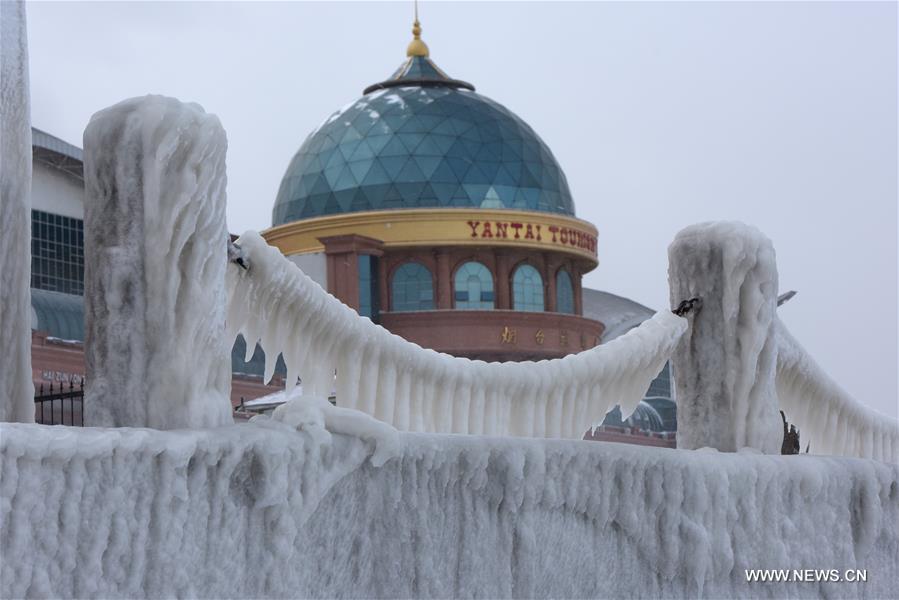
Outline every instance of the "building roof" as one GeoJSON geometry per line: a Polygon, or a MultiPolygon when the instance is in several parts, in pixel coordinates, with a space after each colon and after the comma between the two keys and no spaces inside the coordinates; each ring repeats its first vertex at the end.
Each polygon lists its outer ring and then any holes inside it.
{"type": "Polygon", "coordinates": [[[38,129],[32,127],[32,150],[34,160],[60,170],[83,181],[83,154],[82,149],[38,129]]]}
{"type": "Polygon", "coordinates": [[[604,343],[616,338],[653,316],[656,311],[634,301],[611,293],[593,289],[583,288],[583,316],[589,318],[600,321],[606,326],[601,341],[604,343]]]}
{"type": "Polygon", "coordinates": [[[82,296],[31,288],[32,320],[31,329],[46,332],[49,336],[65,340],[84,342],[84,309],[82,296]]]}
{"type": "Polygon", "coordinates": [[[333,113],[322,125],[307,137],[285,171],[273,211],[273,226],[307,218],[360,211],[409,208],[510,208],[574,215],[574,205],[565,175],[547,146],[527,123],[499,103],[476,93],[473,85],[447,76],[427,55],[411,54],[388,80],[367,87],[362,98],[333,113]]]}
{"type": "Polygon", "coordinates": [[[426,56],[410,56],[394,73],[391,77],[382,82],[374,84],[366,88],[363,93],[367,94],[382,89],[413,86],[425,87],[429,86],[446,87],[475,91],[474,86],[469,83],[451,78],[426,56]]]}
{"type": "Polygon", "coordinates": [[[608,412],[602,423],[603,426],[626,427],[633,427],[645,431],[658,432],[665,431],[662,418],[654,407],[645,401],[641,400],[635,410],[626,420],[622,420],[622,416],[620,406],[616,406],[608,412]]]}

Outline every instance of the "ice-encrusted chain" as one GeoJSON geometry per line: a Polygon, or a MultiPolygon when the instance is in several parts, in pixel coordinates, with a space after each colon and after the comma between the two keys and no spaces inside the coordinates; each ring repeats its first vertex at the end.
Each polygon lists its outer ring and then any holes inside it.
{"type": "Polygon", "coordinates": [[[698,312],[702,307],[702,300],[699,296],[681,301],[677,308],[673,309],[672,312],[679,317],[683,317],[691,311],[698,312]]]}

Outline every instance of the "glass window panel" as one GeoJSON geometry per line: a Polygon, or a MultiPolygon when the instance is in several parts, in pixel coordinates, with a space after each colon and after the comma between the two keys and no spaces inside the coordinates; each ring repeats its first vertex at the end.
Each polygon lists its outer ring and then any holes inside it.
{"type": "Polygon", "coordinates": [[[486,266],[481,263],[472,261],[464,264],[457,269],[454,280],[455,296],[455,308],[462,310],[490,310],[495,307],[493,296],[494,287],[492,274],[486,266]]]}
{"type": "Polygon", "coordinates": [[[558,271],[556,278],[556,305],[557,312],[571,314],[575,313],[573,284],[570,275],[566,270],[563,269],[558,271]]]}
{"type": "Polygon", "coordinates": [[[77,219],[34,210],[32,214],[32,286],[39,289],[59,290],[69,293],[81,293],[83,289],[83,222],[77,219]]]}
{"type": "Polygon", "coordinates": [[[544,306],[544,294],[542,278],[536,268],[528,264],[521,264],[515,271],[513,275],[513,310],[533,312],[541,312],[545,310],[544,306]]]}
{"type": "Polygon", "coordinates": [[[394,272],[391,283],[392,309],[395,312],[434,310],[433,293],[433,278],[431,272],[422,264],[415,262],[407,262],[401,266],[394,272]]]}

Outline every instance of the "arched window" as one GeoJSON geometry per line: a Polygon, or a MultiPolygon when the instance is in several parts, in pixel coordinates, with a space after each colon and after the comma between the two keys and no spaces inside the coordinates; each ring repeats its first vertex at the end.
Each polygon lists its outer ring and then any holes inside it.
{"type": "Polygon", "coordinates": [[[544,310],[544,294],[542,278],[538,271],[533,266],[526,264],[522,264],[515,271],[513,277],[513,309],[520,311],[540,312],[544,310]]]}
{"type": "Polygon", "coordinates": [[[574,314],[575,310],[573,284],[569,274],[565,269],[561,269],[557,272],[556,279],[556,308],[557,312],[562,313],[574,314]]]}
{"type": "Polygon", "coordinates": [[[454,288],[455,308],[463,310],[490,310],[494,308],[494,288],[492,274],[486,266],[478,262],[466,262],[456,272],[454,282],[454,288]]]}
{"type": "Polygon", "coordinates": [[[394,273],[391,284],[392,300],[392,310],[396,312],[405,311],[413,311],[434,310],[433,282],[431,272],[422,264],[415,262],[407,262],[399,267],[394,273]]]}

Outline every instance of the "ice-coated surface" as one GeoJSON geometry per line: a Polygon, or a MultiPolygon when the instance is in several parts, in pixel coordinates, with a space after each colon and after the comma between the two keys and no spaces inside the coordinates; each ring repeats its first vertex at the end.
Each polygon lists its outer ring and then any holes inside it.
{"type": "Polygon", "coordinates": [[[85,259],[86,379],[85,420],[88,425],[171,428],[216,426],[232,423],[230,401],[230,346],[225,339],[225,274],[228,236],[225,221],[225,171],[226,135],[217,117],[205,113],[201,107],[156,95],[127,100],[94,114],[84,133],[85,207],[85,259]]]}
{"type": "Polygon", "coordinates": [[[28,60],[25,3],[17,0],[0,2],[0,350],[0,421],[34,422],[34,409],[31,358],[31,314],[30,291],[31,227],[31,180],[32,176],[28,60]]]}
{"type": "Polygon", "coordinates": [[[360,410],[399,429],[410,431],[522,436],[580,438],[589,427],[602,421],[607,411],[619,403],[625,417],[636,408],[650,382],[661,369],[688,323],[665,310],[613,342],[560,359],[536,362],[487,363],[454,357],[422,348],[374,324],[327,293],[255,232],[247,232],[237,241],[250,261],[248,271],[232,265],[228,271],[229,304],[228,340],[241,332],[248,341],[259,340],[267,355],[265,381],[271,379],[276,357],[282,352],[287,368],[288,386],[301,374],[305,391],[325,397],[333,390],[335,369],[337,404],[360,410]]]}
{"type": "Polygon", "coordinates": [[[681,339],[672,359],[673,375],[676,383],[678,412],[677,447],[689,449],[709,447],[732,452],[744,447],[756,448],[766,453],[780,453],[782,428],[774,382],[777,350],[774,327],[778,280],[774,248],[770,240],[755,228],[736,222],[711,222],[692,225],[679,232],[669,247],[669,282],[672,306],[691,297],[702,297],[702,309],[691,318],[692,325],[681,339]]]}
{"type": "MultiPolygon", "coordinates": [[[[374,442],[374,452],[371,459],[374,466],[380,466],[399,452],[399,435],[397,430],[384,422],[377,420],[363,412],[333,405],[325,398],[303,394],[300,387],[287,392],[287,401],[275,409],[271,418],[300,430],[311,431],[313,436],[325,443],[330,442],[330,433],[345,434],[374,442]]],[[[262,415],[255,417],[250,421],[264,421],[270,417],[262,415]]]]}
{"type": "Polygon", "coordinates": [[[825,373],[778,319],[776,329],[778,345],[778,365],[776,382],[780,405],[791,421],[799,427],[802,452],[810,443],[810,452],[816,454],[833,454],[881,460],[899,463],[899,422],[864,405],[853,398],[825,373]]]}
{"type": "Polygon", "coordinates": [[[899,561],[899,466],[865,459],[673,450],[594,442],[401,433],[399,455],[377,468],[368,459],[375,445],[353,436],[333,434],[325,443],[305,426],[300,430],[271,418],[247,424],[202,431],[69,428],[19,424],[0,424],[0,498],[1,596],[142,598],[385,597],[556,597],[577,598],[894,597],[899,561]],[[744,568],[868,569],[868,583],[746,583],[744,568]]]}

